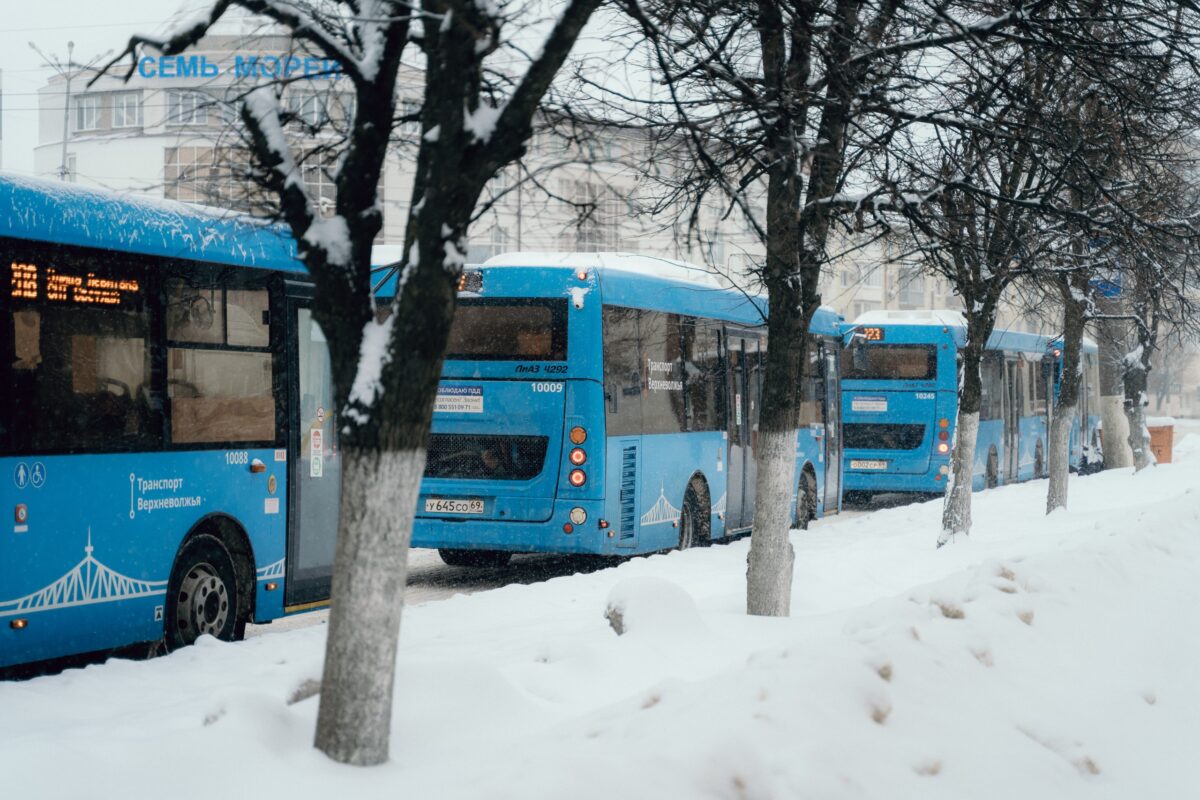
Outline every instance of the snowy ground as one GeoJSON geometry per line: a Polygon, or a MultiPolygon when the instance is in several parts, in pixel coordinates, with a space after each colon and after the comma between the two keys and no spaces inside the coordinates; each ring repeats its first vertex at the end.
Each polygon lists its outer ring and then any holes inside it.
{"type": "Polygon", "coordinates": [[[971,540],[934,550],[940,506],[934,502],[827,521],[793,535],[798,557],[792,618],[749,619],[742,614],[746,543],[629,561],[616,568],[425,603],[408,609],[404,619],[390,764],[367,770],[338,766],[310,748],[317,698],[288,703],[299,686],[320,675],[324,625],[228,644],[209,641],[152,662],[111,662],[23,683],[0,684],[0,798],[114,797],[467,798],[1200,798],[1200,774],[1191,762],[1200,744],[1200,425],[1176,434],[1176,462],[1133,475],[1126,470],[1071,481],[1070,511],[1043,516],[1045,481],[976,494],[971,540]],[[623,602],[628,633],[618,638],[603,616],[610,597],[623,602]]]}

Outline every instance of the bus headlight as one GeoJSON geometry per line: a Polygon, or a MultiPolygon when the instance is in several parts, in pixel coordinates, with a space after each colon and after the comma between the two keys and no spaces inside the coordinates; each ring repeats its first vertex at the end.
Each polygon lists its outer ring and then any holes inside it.
{"type": "Polygon", "coordinates": [[[570,509],[569,517],[571,521],[574,525],[581,525],[585,523],[587,519],[587,514],[584,508],[578,507],[570,509]]]}
{"type": "Polygon", "coordinates": [[[584,485],[586,481],[586,475],[584,471],[580,469],[574,469],[569,473],[568,478],[569,483],[574,487],[580,487],[584,485]]]}

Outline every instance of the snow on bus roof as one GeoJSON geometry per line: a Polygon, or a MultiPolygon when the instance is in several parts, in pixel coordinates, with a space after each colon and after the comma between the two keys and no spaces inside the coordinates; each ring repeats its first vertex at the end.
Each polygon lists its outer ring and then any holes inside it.
{"type": "Polygon", "coordinates": [[[617,252],[512,252],[498,255],[486,260],[482,266],[493,267],[553,267],[598,269],[607,272],[623,272],[656,277],[695,284],[704,284],[713,288],[732,289],[737,287],[730,279],[714,270],[680,261],[641,254],[617,252]]]}
{"type": "Polygon", "coordinates": [[[854,325],[940,325],[950,327],[966,327],[966,322],[962,312],[954,309],[926,309],[924,310],[877,310],[864,312],[854,320],[854,325]]]}
{"type": "Polygon", "coordinates": [[[53,181],[0,173],[0,237],[92,247],[146,255],[301,272],[305,269],[298,259],[294,239],[284,227],[219,209],[210,209],[155,197],[116,192],[53,181]]]}

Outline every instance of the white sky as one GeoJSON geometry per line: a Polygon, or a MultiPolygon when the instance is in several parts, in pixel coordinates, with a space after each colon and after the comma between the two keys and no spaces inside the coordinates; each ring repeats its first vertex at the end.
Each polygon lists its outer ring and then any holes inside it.
{"type": "Polygon", "coordinates": [[[28,173],[33,172],[33,150],[37,143],[36,92],[53,73],[27,43],[33,41],[46,53],[55,54],[65,61],[68,41],[75,41],[74,60],[82,63],[110,49],[117,53],[132,33],[150,31],[181,7],[197,8],[207,4],[195,1],[174,3],[161,0],[111,0],[107,2],[92,0],[0,0],[0,65],[3,96],[2,167],[5,171],[28,173]]]}

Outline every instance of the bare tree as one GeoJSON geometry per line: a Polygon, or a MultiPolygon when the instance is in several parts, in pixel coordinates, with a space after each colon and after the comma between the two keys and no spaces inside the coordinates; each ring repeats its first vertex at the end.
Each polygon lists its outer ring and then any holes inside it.
{"type": "Polygon", "coordinates": [[[213,0],[205,12],[162,38],[134,37],[121,55],[130,57],[130,72],[146,47],[171,56],[194,46],[224,14],[237,7],[259,15],[324,57],[335,61],[353,91],[353,115],[333,173],[337,190],[333,213],[323,217],[304,188],[276,86],[264,85],[244,95],[241,116],[251,140],[258,180],[272,190],[317,288],[314,314],[329,340],[335,397],[342,424],[342,504],[333,576],[332,605],[315,745],[336,760],[362,766],[387,760],[394,670],[409,539],[424,463],[433,403],[453,312],[467,229],[481,190],[500,168],[522,155],[538,105],[600,0],[568,0],[558,5],[522,75],[491,69],[489,59],[520,29],[521,9],[517,3],[447,0],[213,0]],[[416,172],[393,313],[379,322],[371,293],[370,249],[383,220],[376,190],[393,132],[408,115],[397,110],[397,74],[406,53],[423,61],[423,95],[416,172]]]}
{"type": "Polygon", "coordinates": [[[790,497],[797,491],[794,459],[803,355],[808,347],[808,326],[821,301],[817,285],[828,256],[829,231],[839,223],[850,229],[863,219],[863,211],[910,202],[893,184],[879,183],[859,192],[855,176],[907,126],[927,122],[926,110],[897,100],[935,73],[924,60],[929,54],[950,52],[955,45],[971,46],[1019,26],[1044,2],[1013,2],[1004,13],[983,16],[956,2],[903,3],[896,0],[826,0],[744,3],[737,0],[657,1],[627,5],[653,49],[654,66],[666,88],[668,100],[651,104],[647,116],[686,144],[687,157],[672,200],[696,210],[713,196],[732,213],[743,215],[767,253],[757,275],[768,291],[768,351],[760,423],[755,511],[747,585],[747,607],[750,614],[783,616],[789,613],[794,554],[788,537],[790,497]]]}

